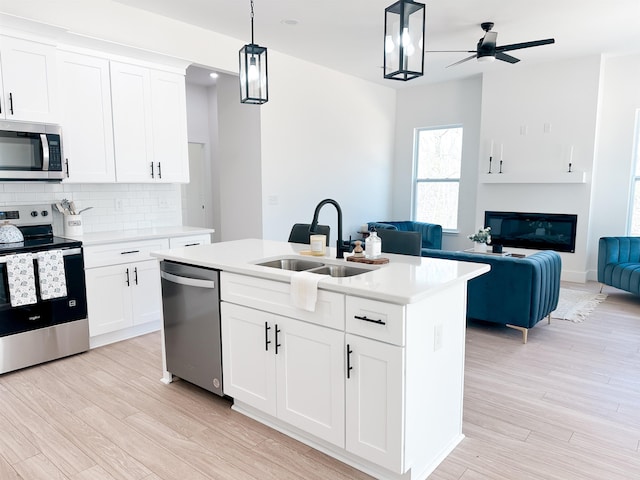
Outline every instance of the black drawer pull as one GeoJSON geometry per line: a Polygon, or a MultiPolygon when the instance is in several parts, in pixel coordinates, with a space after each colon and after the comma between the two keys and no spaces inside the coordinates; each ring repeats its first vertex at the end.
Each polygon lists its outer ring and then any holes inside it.
{"type": "Polygon", "coordinates": [[[129,251],[124,251],[119,253],[123,255],[125,254],[129,254],[138,253],[141,251],[137,250],[133,250],[129,251]]]}
{"type": "Polygon", "coordinates": [[[353,317],[356,319],[361,320],[377,324],[382,325],[386,325],[386,322],[382,320],[378,319],[370,319],[365,316],[357,316],[357,315],[353,317]]]}
{"type": "Polygon", "coordinates": [[[185,244],[184,247],[193,246],[199,245],[201,243],[188,243],[190,244],[185,244]]]}

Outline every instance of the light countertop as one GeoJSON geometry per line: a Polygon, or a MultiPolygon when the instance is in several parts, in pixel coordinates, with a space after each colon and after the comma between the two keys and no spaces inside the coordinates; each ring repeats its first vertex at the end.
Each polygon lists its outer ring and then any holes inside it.
{"type": "Polygon", "coordinates": [[[203,234],[209,234],[214,233],[215,229],[197,227],[183,226],[171,226],[169,227],[159,227],[139,229],[108,231],[87,233],[77,236],[61,235],[64,237],[82,241],[84,246],[98,245],[103,244],[141,240],[157,238],[167,238],[203,234]]]}
{"type": "Polygon", "coordinates": [[[391,261],[387,264],[379,265],[365,265],[335,258],[335,248],[327,249],[327,255],[323,257],[299,255],[301,251],[310,249],[308,245],[256,239],[241,240],[171,249],[153,252],[152,256],[159,258],[241,274],[284,282],[290,282],[291,277],[295,272],[257,265],[257,263],[285,256],[316,260],[326,263],[343,264],[370,269],[368,272],[350,277],[335,278],[327,276],[319,281],[317,288],[332,291],[404,305],[422,300],[454,282],[467,281],[489,271],[491,266],[484,264],[383,253],[391,261]]]}

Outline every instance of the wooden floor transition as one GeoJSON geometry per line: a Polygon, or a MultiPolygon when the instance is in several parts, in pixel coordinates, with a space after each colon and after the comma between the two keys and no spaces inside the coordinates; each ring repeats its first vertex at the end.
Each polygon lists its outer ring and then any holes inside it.
{"type": "MultiPolygon", "coordinates": [[[[0,480],[97,480],[130,479],[159,480],[240,479],[365,479],[370,477],[236,413],[229,409],[229,402],[181,381],[166,386],[159,381],[161,366],[160,334],[154,333],[64,359],[0,376],[0,480]]],[[[549,326],[544,321],[530,331],[528,344],[522,345],[520,332],[503,327],[473,324],[467,328],[464,419],[465,439],[429,478],[436,480],[616,480],[640,478],[640,298],[606,287],[609,297],[582,323],[554,320],[549,326]]],[[[598,290],[598,284],[563,284],[570,288],[598,290]]]]}

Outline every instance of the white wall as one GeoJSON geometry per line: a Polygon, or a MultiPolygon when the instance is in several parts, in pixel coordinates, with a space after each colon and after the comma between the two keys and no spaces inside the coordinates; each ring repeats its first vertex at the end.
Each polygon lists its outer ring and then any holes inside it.
{"type": "Polygon", "coordinates": [[[478,175],[477,166],[480,126],[482,78],[479,76],[467,79],[419,87],[403,89],[398,92],[395,154],[393,193],[393,211],[391,220],[409,220],[412,215],[412,188],[414,132],[416,128],[444,126],[458,124],[463,125],[462,167],[460,184],[459,233],[445,234],[443,240],[443,249],[454,250],[469,248],[471,242],[465,237],[476,230],[475,206],[478,175]]]}
{"type": "MultiPolygon", "coordinates": [[[[391,199],[392,153],[395,118],[395,91],[274,52],[269,58],[269,102],[261,107],[262,121],[262,158],[264,238],[286,240],[293,223],[311,223],[315,206],[324,198],[332,198],[340,204],[343,212],[343,238],[356,237],[360,225],[390,214],[391,199]]],[[[320,223],[331,225],[331,245],[337,239],[337,214],[332,206],[326,205],[320,213],[320,223]]]]}
{"type": "MultiPolygon", "coordinates": [[[[597,129],[597,111],[599,103],[601,60],[599,55],[559,62],[531,65],[506,65],[504,69],[484,75],[483,81],[480,161],[477,168],[483,172],[488,168],[489,146],[492,139],[495,143],[493,172],[497,171],[495,159],[500,153],[500,145],[504,146],[503,172],[564,174],[568,169],[570,147],[573,146],[572,170],[585,170],[590,176],[593,170],[597,129]]],[[[578,214],[578,220],[575,253],[561,253],[563,264],[563,279],[573,281],[585,281],[587,277],[587,266],[591,193],[591,179],[584,184],[554,183],[507,184],[479,183],[478,188],[476,219],[481,224],[486,210],[578,214]]]]}

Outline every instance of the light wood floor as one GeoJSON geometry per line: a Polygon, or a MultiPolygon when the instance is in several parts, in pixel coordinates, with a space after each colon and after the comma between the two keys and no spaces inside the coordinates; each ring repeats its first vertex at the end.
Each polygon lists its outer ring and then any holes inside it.
{"type": "MultiPolygon", "coordinates": [[[[161,366],[159,333],[100,348],[80,355],[0,376],[0,480],[97,480],[130,479],[158,480],[241,479],[365,479],[370,477],[236,413],[225,400],[181,381],[167,386],[159,382],[161,366]]],[[[522,345],[520,332],[501,327],[473,324],[467,328],[464,425],[465,439],[430,477],[436,480],[611,480],[640,478],[640,298],[606,287],[609,297],[583,324],[564,321],[542,322],[529,333],[528,344],[522,345]]],[[[572,288],[598,290],[597,283],[564,285],[572,288]]]]}

